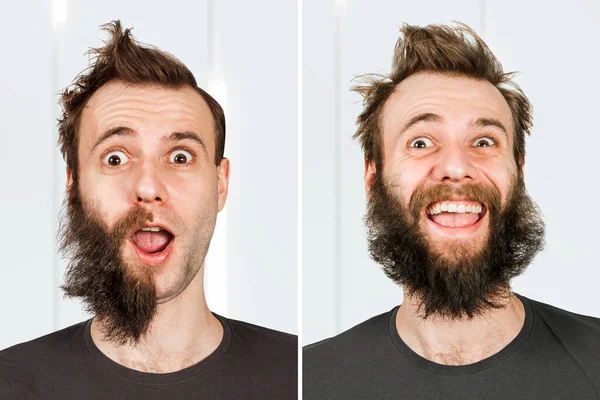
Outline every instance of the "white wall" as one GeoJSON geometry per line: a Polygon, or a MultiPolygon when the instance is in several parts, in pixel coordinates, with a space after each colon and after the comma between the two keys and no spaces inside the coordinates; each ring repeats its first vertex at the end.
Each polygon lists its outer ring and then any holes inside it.
{"type": "Polygon", "coordinates": [[[201,86],[213,94],[224,106],[227,122],[227,138],[225,154],[231,161],[230,193],[224,213],[219,214],[215,236],[207,259],[206,282],[209,306],[215,311],[230,317],[293,333],[297,331],[297,116],[297,26],[296,3],[259,0],[251,2],[206,0],[138,1],[102,1],[34,0],[27,2],[0,0],[3,22],[0,26],[0,43],[3,49],[0,65],[0,107],[3,123],[0,135],[4,150],[4,166],[1,170],[0,209],[3,226],[0,237],[3,259],[1,265],[0,313],[4,329],[0,330],[0,349],[70,325],[86,318],[78,301],[64,300],[58,288],[66,266],[56,253],[57,217],[64,194],[64,162],[56,148],[57,95],[89,62],[84,53],[90,46],[98,47],[105,36],[97,29],[100,24],[119,18],[125,27],[134,27],[134,35],[142,42],[156,45],[178,57],[192,70],[201,86]]]}
{"type": "Polygon", "coordinates": [[[592,1],[527,1],[508,0],[500,2],[478,0],[405,2],[390,0],[304,0],[304,29],[303,68],[304,91],[303,140],[303,343],[308,344],[341,332],[402,302],[402,290],[385,277],[379,266],[369,259],[362,219],[365,209],[362,154],[359,145],[351,140],[355,120],[362,108],[361,97],[349,91],[353,76],[374,72],[389,72],[393,48],[398,36],[398,26],[404,22],[419,25],[457,20],[467,23],[480,34],[503,63],[505,69],[523,72],[517,79],[533,103],[535,114],[533,134],[527,142],[526,181],[529,192],[542,209],[547,225],[547,248],[520,278],[513,281],[513,289],[529,297],[580,313],[600,316],[600,293],[596,289],[600,279],[600,262],[596,256],[600,215],[590,207],[600,196],[598,184],[600,136],[596,119],[600,86],[598,42],[600,38],[600,3],[592,1]]]}

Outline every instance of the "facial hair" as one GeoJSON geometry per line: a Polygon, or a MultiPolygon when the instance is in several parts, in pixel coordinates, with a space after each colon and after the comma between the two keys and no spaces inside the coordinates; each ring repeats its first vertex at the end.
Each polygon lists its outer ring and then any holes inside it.
{"type": "Polygon", "coordinates": [[[146,332],[157,308],[157,297],[153,277],[150,270],[144,265],[125,265],[121,255],[121,249],[132,229],[143,225],[154,218],[151,213],[141,208],[135,208],[120,219],[111,230],[101,219],[99,213],[84,203],[75,184],[67,196],[67,207],[61,218],[59,230],[59,249],[62,255],[70,259],[65,275],[65,282],[61,287],[64,291],[66,297],[81,297],[87,311],[95,315],[100,322],[104,339],[120,345],[131,343],[135,344],[146,332]]]}
{"type": "Polygon", "coordinates": [[[545,227],[539,209],[526,192],[522,174],[520,172],[513,180],[505,206],[502,210],[500,195],[495,187],[482,184],[464,184],[459,187],[443,184],[418,188],[412,196],[408,208],[402,199],[394,196],[380,175],[376,175],[370,191],[365,220],[369,250],[372,258],[382,266],[386,275],[404,289],[407,294],[414,296],[418,303],[418,313],[422,318],[437,317],[455,319],[480,315],[493,308],[501,308],[505,298],[510,292],[510,280],[521,274],[544,246],[545,227]],[[465,239],[458,239],[441,251],[436,251],[420,227],[424,217],[422,212],[431,202],[449,200],[454,195],[463,196],[486,205],[489,221],[487,236],[479,250],[465,239]]]}

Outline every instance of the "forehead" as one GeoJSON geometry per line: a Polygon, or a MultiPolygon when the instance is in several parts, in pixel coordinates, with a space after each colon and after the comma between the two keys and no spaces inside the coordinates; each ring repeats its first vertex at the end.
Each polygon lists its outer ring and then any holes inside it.
{"type": "Polygon", "coordinates": [[[497,118],[507,127],[509,133],[513,131],[512,113],[508,104],[498,89],[488,81],[459,76],[438,74],[430,72],[422,72],[413,75],[401,82],[387,100],[382,113],[382,125],[385,133],[398,131],[406,121],[422,113],[431,113],[439,115],[448,123],[459,124],[475,121],[479,118],[497,118]]]}
{"type": "Polygon", "coordinates": [[[211,112],[207,104],[198,92],[188,85],[175,89],[154,85],[147,85],[143,86],[128,84],[121,81],[111,81],[97,90],[89,100],[82,112],[80,135],[81,148],[92,143],[105,131],[118,127],[126,127],[135,130],[143,141],[175,132],[193,131],[200,135],[208,148],[214,151],[213,120],[211,112]]]}

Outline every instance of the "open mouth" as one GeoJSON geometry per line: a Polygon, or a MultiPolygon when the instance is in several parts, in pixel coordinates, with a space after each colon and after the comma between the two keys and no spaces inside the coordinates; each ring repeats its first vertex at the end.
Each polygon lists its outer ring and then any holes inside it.
{"type": "Polygon", "coordinates": [[[158,226],[145,226],[131,234],[130,241],[134,249],[141,261],[148,264],[157,264],[165,261],[171,252],[174,235],[164,227],[158,226]]]}
{"type": "Polygon", "coordinates": [[[486,213],[487,209],[484,204],[476,201],[464,200],[448,200],[432,203],[426,207],[426,212],[427,218],[434,223],[440,226],[448,228],[466,228],[477,224],[483,217],[486,213]]]}

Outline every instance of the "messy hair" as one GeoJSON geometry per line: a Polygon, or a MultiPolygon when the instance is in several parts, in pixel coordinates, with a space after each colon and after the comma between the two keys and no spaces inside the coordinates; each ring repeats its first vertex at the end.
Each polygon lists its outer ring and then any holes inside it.
{"type": "Polygon", "coordinates": [[[458,22],[455,26],[441,25],[430,25],[422,27],[403,24],[400,29],[401,35],[396,44],[394,51],[392,70],[389,75],[371,74],[360,76],[360,82],[351,89],[363,96],[363,110],[357,120],[357,131],[352,137],[360,142],[366,161],[375,163],[376,169],[383,167],[383,144],[380,123],[382,112],[386,101],[400,83],[411,75],[424,71],[455,76],[462,76],[490,82],[499,90],[508,104],[512,113],[515,136],[515,146],[513,150],[515,159],[519,164],[525,157],[525,133],[529,134],[533,124],[532,119],[533,115],[532,106],[522,90],[513,80],[515,72],[504,72],[501,64],[485,43],[471,28],[464,24],[458,22]]]}
{"type": "Polygon", "coordinates": [[[156,85],[175,90],[186,85],[196,90],[207,103],[212,115],[214,123],[215,151],[214,163],[219,165],[223,157],[225,140],[225,119],[223,109],[215,99],[197,85],[196,79],[188,68],[174,56],[155,47],[141,44],[131,35],[131,28],[123,30],[119,20],[100,26],[110,36],[103,47],[90,49],[91,60],[89,67],[77,76],[71,85],[62,91],[61,96],[62,114],[58,121],[59,146],[68,168],[73,172],[73,180],[77,181],[78,173],[78,157],[79,129],[82,113],[88,101],[97,90],[109,81],[118,80],[134,85],[156,85]]]}

